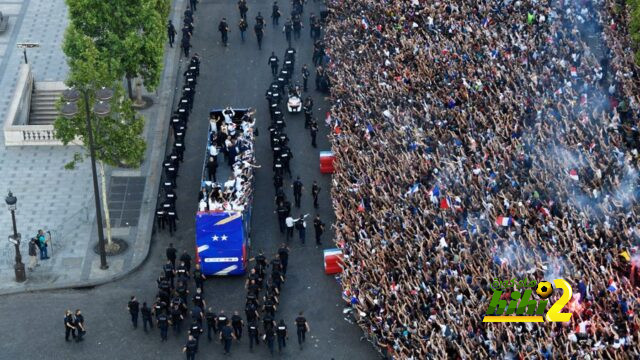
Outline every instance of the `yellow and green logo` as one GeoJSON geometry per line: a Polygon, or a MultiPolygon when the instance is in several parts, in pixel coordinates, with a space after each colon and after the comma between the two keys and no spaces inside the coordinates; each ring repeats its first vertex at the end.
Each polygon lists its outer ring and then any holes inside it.
{"type": "Polygon", "coordinates": [[[482,322],[543,322],[545,318],[550,322],[568,322],[571,318],[572,313],[562,313],[561,311],[564,307],[572,298],[572,287],[563,279],[553,279],[556,290],[562,290],[562,294],[560,298],[554,302],[545,315],[545,311],[548,304],[548,298],[553,294],[554,290],[552,284],[547,281],[542,281],[538,282],[523,280],[517,281],[513,279],[508,281],[495,281],[490,285],[493,291],[493,295],[485,316],[482,322]],[[519,290],[512,291],[510,295],[511,300],[507,304],[507,300],[502,298],[504,292],[511,287],[515,287],[519,290]],[[534,288],[539,300],[532,298],[534,288]]]}

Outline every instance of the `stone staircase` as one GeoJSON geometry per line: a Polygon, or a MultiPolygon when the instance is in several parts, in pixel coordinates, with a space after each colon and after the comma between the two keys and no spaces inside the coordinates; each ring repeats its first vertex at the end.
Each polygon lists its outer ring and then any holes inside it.
{"type": "Polygon", "coordinates": [[[28,123],[30,125],[52,125],[59,114],[56,108],[56,104],[62,95],[62,90],[52,89],[39,89],[37,86],[31,97],[31,102],[28,123]]]}

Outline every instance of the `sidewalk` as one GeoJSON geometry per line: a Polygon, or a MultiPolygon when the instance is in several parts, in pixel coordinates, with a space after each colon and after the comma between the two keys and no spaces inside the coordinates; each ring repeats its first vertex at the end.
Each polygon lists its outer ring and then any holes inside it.
{"type": "MultiPolygon", "coordinates": [[[[4,139],[0,132],[0,195],[2,199],[0,214],[0,295],[19,292],[90,286],[112,281],[128,274],[142,264],[148,253],[153,226],[155,208],[169,126],[168,121],[174,99],[175,85],[180,73],[179,48],[170,49],[167,43],[161,85],[157,92],[144,94],[154,100],[154,105],[140,113],[146,118],[145,137],[148,145],[145,160],[140,169],[109,169],[108,174],[108,190],[113,236],[126,240],[130,246],[124,254],[107,258],[109,270],[99,270],[99,256],[92,251],[97,241],[97,232],[90,163],[88,158],[73,171],[65,170],[64,166],[80,148],[56,146],[4,147],[4,139]],[[18,230],[22,235],[21,252],[24,264],[28,266],[28,241],[40,228],[51,232],[52,245],[49,251],[50,260],[41,261],[34,272],[27,271],[27,281],[20,284],[14,281],[14,246],[5,239],[11,232],[11,217],[4,204],[4,198],[9,188],[18,199],[16,217],[18,230]]],[[[22,52],[16,49],[15,43],[21,41],[40,42],[42,47],[28,50],[28,57],[37,81],[64,81],[67,68],[61,47],[64,31],[68,22],[64,0],[25,0],[21,2],[0,0],[0,11],[9,16],[9,29],[0,38],[0,97],[8,100],[15,86],[17,69],[23,58],[22,52]]],[[[185,0],[174,0],[171,17],[175,23],[181,23],[181,15],[186,5],[185,0]]],[[[0,101],[0,114],[5,114],[9,100],[0,101]]]]}

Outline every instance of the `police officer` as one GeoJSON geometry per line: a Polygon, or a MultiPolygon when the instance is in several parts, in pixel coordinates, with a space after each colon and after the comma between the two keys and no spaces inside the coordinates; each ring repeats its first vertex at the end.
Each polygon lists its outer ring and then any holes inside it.
{"type": "Polygon", "coordinates": [[[199,341],[199,337],[202,333],[203,331],[202,326],[199,322],[195,321],[193,321],[189,329],[189,335],[195,339],[196,345],[196,352],[198,349],[199,341]]]}
{"type": "Polygon", "coordinates": [[[256,320],[251,320],[253,321],[249,321],[247,325],[248,329],[248,333],[250,346],[250,351],[253,352],[253,349],[254,341],[256,345],[259,345],[259,332],[256,320]]]}
{"type": "Polygon", "coordinates": [[[288,338],[287,331],[287,327],[285,324],[284,320],[281,319],[277,326],[276,330],[278,343],[278,347],[280,354],[282,351],[282,349],[286,347],[286,339],[288,338]]]}
{"type": "Polygon", "coordinates": [[[175,268],[175,264],[177,251],[173,246],[173,243],[169,243],[169,245],[166,249],[166,256],[167,258],[171,263],[175,268]]]}
{"type": "Polygon", "coordinates": [[[300,209],[301,203],[301,198],[302,192],[304,188],[299,176],[298,175],[296,179],[291,186],[293,189],[293,193],[295,201],[295,206],[300,209]]]}
{"type": "Polygon", "coordinates": [[[129,312],[131,316],[131,320],[133,325],[133,328],[136,329],[138,324],[139,304],[135,296],[131,296],[129,303],[128,301],[127,309],[129,312]]]}
{"type": "Polygon", "coordinates": [[[171,288],[175,288],[174,281],[175,273],[175,269],[170,260],[169,259],[165,265],[163,265],[163,270],[165,278],[170,282],[171,286],[171,288]]]}
{"type": "MultiPolygon", "coordinates": [[[[310,123],[310,129],[311,143],[312,147],[316,148],[317,146],[316,139],[318,131],[318,124],[316,120],[312,119],[310,123]]],[[[317,198],[318,197],[314,198],[314,205],[317,209],[317,198]]]]}
{"type": "Polygon", "coordinates": [[[311,12],[310,15],[309,19],[310,29],[310,37],[313,38],[314,38],[314,26],[317,20],[315,13],[311,12]]]}
{"type": "Polygon", "coordinates": [[[303,315],[303,311],[300,311],[299,315],[295,320],[295,321],[297,332],[298,341],[300,349],[302,350],[302,345],[305,341],[305,338],[306,332],[310,331],[310,328],[306,319],[303,315]]]}
{"type": "Polygon", "coordinates": [[[229,28],[225,18],[223,18],[219,24],[218,29],[221,34],[221,40],[224,46],[226,47],[228,43],[228,36],[229,28]]]}
{"type": "Polygon", "coordinates": [[[323,235],[325,225],[321,220],[319,214],[317,214],[314,220],[314,226],[316,242],[316,245],[322,245],[321,239],[322,233],[323,235]]]}
{"type": "MultiPolygon", "coordinates": [[[[202,273],[199,263],[196,263],[195,268],[193,274],[194,280],[197,290],[199,290],[202,295],[204,292],[204,281],[206,280],[206,276],[202,273]]],[[[204,308],[204,304],[202,307],[204,308]]]]}
{"type": "Polygon", "coordinates": [[[272,6],[272,12],[271,16],[272,20],[272,24],[273,26],[277,26],[279,23],[279,19],[281,15],[277,1],[274,1],[273,5],[272,6]]]}
{"type": "Polygon", "coordinates": [[[283,30],[284,34],[285,32],[286,39],[288,43],[288,46],[291,47],[291,38],[293,30],[293,24],[291,20],[291,18],[288,18],[284,25],[283,30]]]}
{"type": "Polygon", "coordinates": [[[220,334],[220,338],[223,343],[224,347],[224,352],[225,356],[230,354],[231,346],[232,341],[235,337],[233,330],[229,324],[229,320],[225,319],[224,325],[221,326],[220,334]]]}
{"type": "MultiPolygon", "coordinates": [[[[290,162],[293,157],[293,154],[291,150],[286,144],[287,141],[282,141],[282,136],[283,134],[281,132],[281,141],[285,144],[281,146],[281,150],[280,155],[284,168],[284,172],[286,172],[289,176],[290,179],[291,177],[291,173],[290,162]]],[[[286,134],[283,135],[286,137],[286,134]]]]}
{"type": "Polygon", "coordinates": [[[248,322],[255,321],[259,318],[258,309],[254,301],[253,300],[251,301],[247,301],[246,305],[245,306],[245,314],[248,322]]]}
{"type": "Polygon", "coordinates": [[[181,327],[181,323],[184,318],[182,314],[182,312],[179,306],[173,305],[172,306],[170,310],[171,322],[172,323],[175,334],[179,334],[181,327]]]}
{"type": "Polygon", "coordinates": [[[217,331],[221,331],[222,329],[226,324],[228,319],[225,313],[224,314],[224,310],[220,310],[219,315],[218,313],[216,328],[217,331]]]}
{"type": "Polygon", "coordinates": [[[308,91],[308,79],[310,75],[307,64],[304,64],[301,71],[302,72],[303,84],[303,91],[306,92],[308,91]]]}
{"type": "Polygon", "coordinates": [[[184,159],[185,145],[183,141],[182,141],[174,143],[174,144],[173,150],[175,151],[178,157],[178,159],[181,163],[184,159]]]}
{"type": "Polygon", "coordinates": [[[169,38],[170,47],[173,47],[173,44],[175,40],[175,36],[177,33],[177,32],[174,25],[170,19],[167,26],[168,40],[169,38]]]}
{"type": "Polygon", "coordinates": [[[180,263],[176,269],[176,274],[178,278],[179,281],[184,283],[189,276],[185,263],[181,259],[180,263]]]}
{"type": "Polygon", "coordinates": [[[268,64],[269,64],[271,68],[272,74],[274,77],[278,74],[278,70],[279,60],[277,56],[276,57],[275,52],[272,52],[271,56],[269,57],[268,64]]]}
{"type": "Polygon", "coordinates": [[[165,213],[164,209],[160,207],[156,210],[156,214],[157,224],[159,230],[164,230],[165,228],[165,221],[166,223],[165,217],[165,213]]]}
{"type": "Polygon", "coordinates": [[[239,0],[238,3],[238,8],[240,13],[240,17],[246,21],[246,15],[248,11],[248,7],[246,1],[247,0],[239,0]]]}
{"type": "Polygon", "coordinates": [[[183,36],[181,42],[181,46],[185,57],[188,57],[191,46],[189,37],[187,37],[183,36]]]}
{"type": "Polygon", "coordinates": [[[243,18],[241,18],[238,26],[240,31],[241,37],[242,42],[244,43],[245,39],[245,31],[247,30],[248,26],[248,25],[245,19],[243,18]]]}
{"type": "Polygon", "coordinates": [[[284,234],[285,230],[285,222],[286,218],[287,210],[284,205],[284,201],[280,201],[275,212],[277,213],[279,227],[281,234],[284,234]]]}
{"type": "Polygon", "coordinates": [[[167,341],[167,332],[169,324],[168,320],[168,316],[163,312],[157,316],[158,328],[160,329],[160,333],[161,339],[162,342],[167,341]]]}
{"type": "Polygon", "coordinates": [[[190,335],[189,334],[188,340],[184,347],[183,346],[183,351],[184,353],[185,351],[187,360],[194,360],[197,352],[197,341],[194,336],[190,335]]]}
{"type": "Polygon", "coordinates": [[[146,302],[143,302],[142,308],[140,310],[142,317],[144,331],[146,334],[147,330],[147,324],[149,325],[149,329],[153,329],[152,317],[152,313],[150,308],[148,307],[146,302]]]}
{"type": "Polygon", "coordinates": [[[263,26],[265,25],[263,15],[262,17],[261,12],[258,12],[258,14],[255,19],[256,20],[256,24],[263,26]]]}
{"type": "Polygon", "coordinates": [[[282,243],[280,248],[278,250],[278,255],[280,262],[283,275],[285,275],[286,276],[288,264],[289,249],[286,243],[282,243]]]}
{"type": "Polygon", "coordinates": [[[157,320],[159,315],[163,313],[166,313],[167,309],[167,303],[164,301],[158,296],[155,303],[153,304],[152,309],[152,315],[153,313],[156,317],[156,321],[157,320]]]}
{"type": "Polygon", "coordinates": [[[276,307],[275,301],[269,297],[265,297],[265,300],[263,306],[263,311],[267,314],[268,314],[272,317],[276,316],[275,315],[276,307]]]}
{"type": "Polygon", "coordinates": [[[300,38],[301,34],[301,30],[303,27],[300,16],[296,13],[292,18],[292,22],[294,39],[297,40],[300,38]]]}
{"type": "Polygon", "coordinates": [[[262,23],[256,23],[254,27],[254,32],[255,32],[259,48],[260,51],[261,49],[261,48],[264,32],[264,24],[262,23]]]}
{"type": "Polygon", "coordinates": [[[213,329],[213,331],[214,335],[217,331],[216,326],[216,315],[213,311],[211,307],[209,307],[206,312],[205,315],[206,322],[207,326],[207,337],[210,343],[212,340],[211,333],[213,329]]]}
{"type": "Polygon", "coordinates": [[[231,318],[231,323],[236,340],[240,340],[242,336],[242,331],[244,324],[243,320],[242,319],[238,313],[238,311],[234,311],[234,313],[231,318]]]}
{"type": "Polygon", "coordinates": [[[273,345],[275,338],[275,322],[271,316],[272,315],[265,315],[264,322],[263,320],[264,325],[265,343],[266,341],[268,348],[269,346],[269,351],[273,356],[273,345]]]}
{"type": "Polygon", "coordinates": [[[322,28],[320,22],[317,20],[310,24],[311,29],[312,37],[314,41],[317,41],[320,37],[322,28]]]}
{"type": "Polygon", "coordinates": [[[170,236],[173,237],[173,232],[178,230],[177,229],[176,222],[177,215],[176,210],[172,208],[166,211],[166,218],[168,225],[170,233],[170,236]]]}
{"type": "MultiPolygon", "coordinates": [[[[196,289],[196,293],[193,295],[192,300],[193,304],[201,309],[203,309],[206,307],[206,303],[202,294],[202,293],[201,289],[197,287],[196,289]]],[[[200,324],[202,320],[203,319],[200,319],[200,324]]]]}
{"type": "Polygon", "coordinates": [[[191,268],[191,263],[192,259],[190,255],[188,254],[186,250],[183,250],[183,252],[180,258],[180,261],[184,262],[184,265],[188,273],[190,272],[191,268]]]}

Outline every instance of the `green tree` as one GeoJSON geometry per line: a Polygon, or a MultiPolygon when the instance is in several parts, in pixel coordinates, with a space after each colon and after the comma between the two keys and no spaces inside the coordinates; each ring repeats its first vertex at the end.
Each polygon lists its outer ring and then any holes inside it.
{"type": "MultiPolygon", "coordinates": [[[[131,103],[119,81],[114,81],[112,60],[103,58],[91,38],[77,31],[71,24],[67,29],[63,45],[69,67],[69,72],[66,84],[88,94],[90,106],[95,102],[95,90],[105,86],[114,90],[114,95],[110,101],[111,113],[105,117],[97,118],[94,113],[89,114],[92,125],[96,155],[99,167],[102,188],[101,193],[106,225],[107,241],[107,248],[113,250],[110,219],[107,197],[106,181],[104,165],[117,166],[124,164],[131,166],[139,166],[144,158],[146,144],[142,136],[144,125],[144,118],[136,113],[131,103]]],[[[73,118],[58,117],[54,124],[56,137],[66,145],[78,143],[75,140],[80,140],[82,144],[88,144],[87,136],[85,102],[83,96],[78,102],[79,113],[73,118]]],[[[77,152],[69,163],[64,166],[71,169],[80,161],[89,156],[89,148],[85,145],[84,152],[77,152]]]]}
{"type": "MultiPolygon", "coordinates": [[[[169,13],[170,0],[112,0],[108,1],[90,0],[66,0],[69,11],[71,25],[79,32],[92,38],[102,59],[111,58],[109,65],[115,80],[126,77],[128,86],[129,97],[133,96],[131,86],[131,79],[137,76],[141,76],[147,89],[155,90],[159,83],[162,72],[165,34],[165,23],[169,13]]],[[[70,57],[74,54],[65,53],[70,57]]]]}

